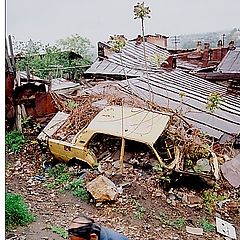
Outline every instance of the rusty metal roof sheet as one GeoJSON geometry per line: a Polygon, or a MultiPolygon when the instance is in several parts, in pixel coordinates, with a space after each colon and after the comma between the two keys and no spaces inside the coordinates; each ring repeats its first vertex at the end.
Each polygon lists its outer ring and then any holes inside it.
{"type": "Polygon", "coordinates": [[[217,69],[218,72],[227,73],[240,73],[240,48],[236,48],[235,50],[229,50],[228,52],[218,66],[217,69]]]}
{"type": "Polygon", "coordinates": [[[123,135],[124,138],[141,142],[148,144],[153,145],[158,138],[165,129],[170,118],[169,116],[157,113],[155,113],[138,108],[122,106],[109,106],[104,109],[91,121],[86,130],[94,131],[102,133],[120,137],[123,135]]]}
{"type": "MultiPolygon", "coordinates": [[[[121,53],[114,53],[106,59],[102,60],[97,60],[93,63],[91,67],[84,72],[87,74],[95,74],[114,75],[118,75],[137,76],[141,76],[145,70],[144,52],[143,43],[138,45],[133,41],[128,41],[121,51],[121,53]]],[[[151,43],[146,42],[145,45],[146,57],[147,61],[148,71],[151,72],[160,71],[159,66],[157,66],[167,59],[170,54],[167,50],[151,43]]]]}
{"type": "MultiPolygon", "coordinates": [[[[142,77],[134,78],[129,80],[132,92],[145,99],[152,99],[148,92],[153,92],[153,101],[162,106],[169,107],[176,110],[182,110],[186,119],[195,126],[198,127],[212,136],[219,138],[225,133],[230,134],[235,134],[240,133],[240,96],[230,95],[226,95],[227,91],[226,87],[215,84],[203,79],[181,71],[177,70],[169,72],[151,74],[149,77],[149,86],[148,83],[148,79],[142,77]],[[220,108],[211,113],[206,108],[208,95],[214,92],[222,93],[222,103],[220,104],[220,108]]],[[[128,82],[125,80],[118,83],[126,89],[129,89],[128,82]]]]}

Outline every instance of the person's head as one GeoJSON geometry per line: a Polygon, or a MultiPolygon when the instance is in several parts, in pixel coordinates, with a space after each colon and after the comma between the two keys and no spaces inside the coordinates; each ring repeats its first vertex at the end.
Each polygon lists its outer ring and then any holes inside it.
{"type": "Polygon", "coordinates": [[[99,238],[100,233],[101,229],[100,228],[94,221],[94,220],[82,214],[73,219],[69,226],[68,232],[70,240],[98,240],[99,238]]]}

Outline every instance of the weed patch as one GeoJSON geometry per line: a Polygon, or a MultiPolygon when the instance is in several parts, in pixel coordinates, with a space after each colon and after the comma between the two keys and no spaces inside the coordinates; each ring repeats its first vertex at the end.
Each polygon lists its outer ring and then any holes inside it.
{"type": "Polygon", "coordinates": [[[14,152],[16,153],[20,151],[22,146],[25,142],[26,140],[23,134],[20,132],[16,130],[14,130],[7,133],[6,134],[5,138],[5,142],[7,149],[8,152],[14,152]]]}
{"type": "Polygon", "coordinates": [[[206,191],[203,194],[203,199],[206,210],[211,214],[212,214],[212,213],[215,208],[216,202],[225,200],[226,198],[226,196],[220,195],[219,196],[216,192],[206,191]]]}
{"type": "Polygon", "coordinates": [[[157,215],[156,217],[161,223],[162,224],[163,224],[170,227],[174,228],[178,230],[181,230],[186,223],[185,224],[185,219],[183,217],[179,217],[175,219],[168,218],[170,217],[164,212],[160,212],[158,217],[157,215]]]}
{"type": "Polygon", "coordinates": [[[202,227],[204,232],[213,232],[215,229],[215,225],[211,224],[207,219],[203,218],[201,219],[200,219],[199,223],[201,227],[202,227]]]}
{"type": "Polygon", "coordinates": [[[7,230],[19,225],[23,226],[28,224],[34,221],[35,219],[34,215],[28,210],[28,207],[24,200],[22,196],[18,194],[6,193],[5,204],[5,225],[7,230]]]}
{"type": "Polygon", "coordinates": [[[135,220],[136,219],[143,219],[145,213],[145,209],[141,204],[139,201],[135,200],[134,201],[134,205],[135,211],[133,212],[135,220]]]}
{"type": "Polygon", "coordinates": [[[59,235],[63,238],[66,239],[68,238],[68,233],[64,228],[56,226],[51,226],[51,231],[58,234],[59,235]]]}
{"type": "Polygon", "coordinates": [[[74,196],[78,197],[82,200],[84,201],[88,201],[89,199],[89,195],[86,189],[84,188],[83,183],[84,183],[82,179],[79,179],[72,181],[69,185],[65,187],[66,190],[70,190],[74,196]]]}
{"type": "Polygon", "coordinates": [[[46,185],[49,189],[53,189],[58,187],[62,187],[71,180],[71,175],[68,171],[67,166],[63,164],[59,164],[53,167],[54,168],[49,169],[48,174],[51,177],[55,179],[51,182],[46,184],[46,185]]]}

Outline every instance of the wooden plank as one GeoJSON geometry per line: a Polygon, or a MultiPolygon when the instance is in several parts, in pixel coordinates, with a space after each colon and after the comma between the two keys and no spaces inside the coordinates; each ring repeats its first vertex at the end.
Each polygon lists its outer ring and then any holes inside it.
{"type": "Polygon", "coordinates": [[[14,69],[15,71],[16,67],[14,56],[12,42],[11,35],[9,35],[8,39],[9,37],[9,44],[10,52],[12,60],[13,69],[14,69]]]}
{"type": "Polygon", "coordinates": [[[17,106],[16,112],[17,110],[16,119],[16,124],[17,128],[21,133],[22,131],[21,118],[22,118],[21,111],[21,107],[22,106],[18,105],[17,106]]]}
{"type": "Polygon", "coordinates": [[[5,37],[5,57],[8,67],[8,69],[11,71],[9,72],[13,72],[13,69],[9,56],[7,44],[7,40],[5,37]]]}

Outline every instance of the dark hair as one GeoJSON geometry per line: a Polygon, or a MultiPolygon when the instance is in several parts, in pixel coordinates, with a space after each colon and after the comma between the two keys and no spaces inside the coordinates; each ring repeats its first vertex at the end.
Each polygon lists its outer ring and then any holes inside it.
{"type": "Polygon", "coordinates": [[[92,233],[98,234],[97,235],[99,238],[101,229],[99,225],[94,222],[94,220],[82,214],[80,214],[80,215],[72,220],[74,223],[74,220],[78,219],[82,219],[84,221],[82,222],[78,222],[82,225],[80,227],[76,228],[72,228],[68,229],[69,236],[70,235],[72,235],[84,238],[88,240],[90,239],[91,232],[92,233]]]}

